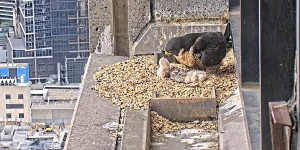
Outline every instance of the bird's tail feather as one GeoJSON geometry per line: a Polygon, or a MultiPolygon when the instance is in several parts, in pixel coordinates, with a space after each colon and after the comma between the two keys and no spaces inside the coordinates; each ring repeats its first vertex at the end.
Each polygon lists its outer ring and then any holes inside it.
{"type": "Polygon", "coordinates": [[[226,44],[227,48],[231,48],[232,46],[232,38],[231,27],[230,23],[228,23],[225,30],[224,34],[223,34],[226,40],[226,44]]]}

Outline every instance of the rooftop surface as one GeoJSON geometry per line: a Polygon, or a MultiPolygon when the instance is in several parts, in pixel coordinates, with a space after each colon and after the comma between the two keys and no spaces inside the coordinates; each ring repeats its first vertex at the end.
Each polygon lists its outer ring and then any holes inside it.
{"type": "Polygon", "coordinates": [[[52,99],[61,100],[76,100],[78,98],[80,90],[78,89],[48,89],[48,95],[47,95],[50,99],[54,100],[52,99]]]}
{"type": "Polygon", "coordinates": [[[10,44],[14,50],[25,50],[26,49],[25,44],[23,40],[24,39],[20,39],[8,38],[8,40],[10,44]]]}

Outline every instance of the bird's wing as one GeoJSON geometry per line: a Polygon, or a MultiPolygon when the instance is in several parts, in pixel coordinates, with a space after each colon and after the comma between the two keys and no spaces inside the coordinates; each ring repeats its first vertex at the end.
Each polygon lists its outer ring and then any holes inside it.
{"type": "Polygon", "coordinates": [[[196,54],[202,53],[200,52],[205,49],[207,44],[207,42],[203,36],[201,36],[197,38],[192,46],[190,47],[189,52],[193,54],[195,53],[196,54]]]}

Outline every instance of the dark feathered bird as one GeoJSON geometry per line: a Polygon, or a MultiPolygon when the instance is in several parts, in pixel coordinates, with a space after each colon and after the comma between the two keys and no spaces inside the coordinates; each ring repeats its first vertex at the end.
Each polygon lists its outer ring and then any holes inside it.
{"type": "Polygon", "coordinates": [[[182,64],[186,65],[190,67],[206,70],[204,69],[215,66],[219,64],[226,55],[226,39],[221,32],[204,32],[202,33],[191,33],[180,37],[176,37],[169,40],[163,52],[165,57],[171,62],[175,61],[182,64]]]}

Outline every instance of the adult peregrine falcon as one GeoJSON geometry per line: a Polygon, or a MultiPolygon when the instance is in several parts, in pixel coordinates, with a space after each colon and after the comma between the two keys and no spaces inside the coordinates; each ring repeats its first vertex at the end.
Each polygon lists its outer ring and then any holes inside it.
{"type": "Polygon", "coordinates": [[[169,40],[163,52],[164,57],[165,57],[171,62],[177,62],[185,65],[191,67],[203,70],[218,65],[226,55],[226,39],[221,32],[204,32],[202,33],[191,33],[180,37],[176,37],[169,40]]]}

